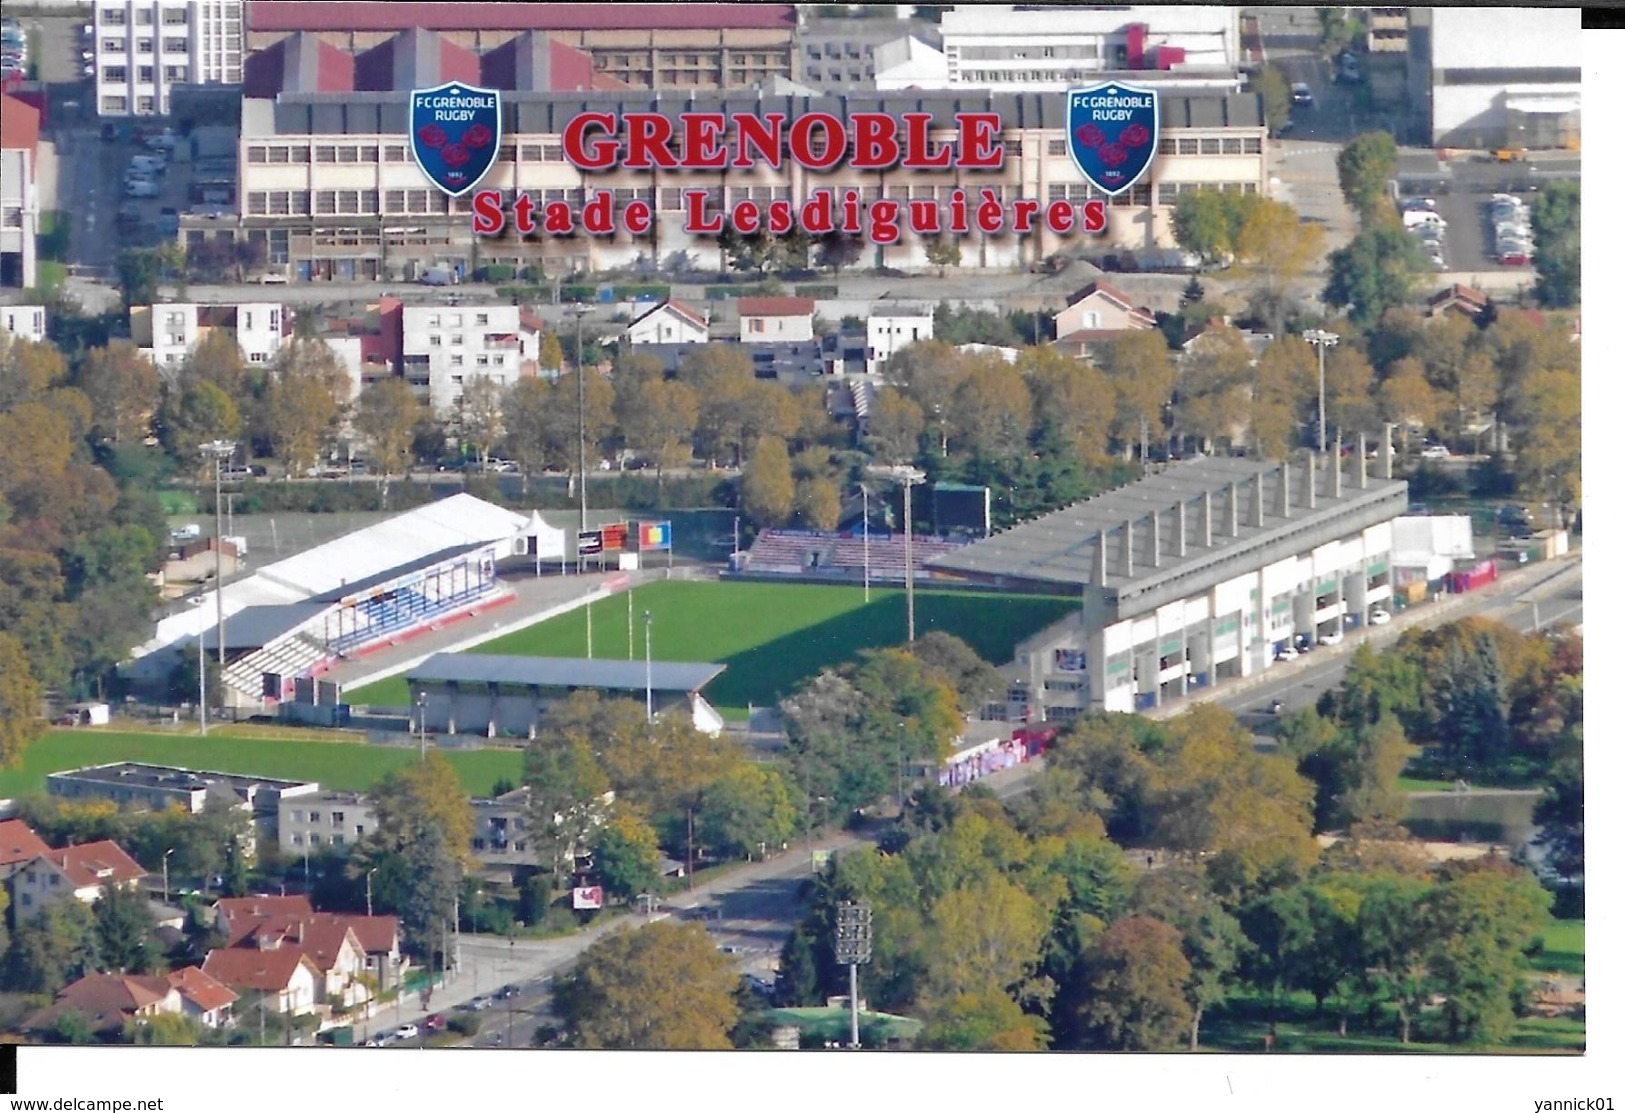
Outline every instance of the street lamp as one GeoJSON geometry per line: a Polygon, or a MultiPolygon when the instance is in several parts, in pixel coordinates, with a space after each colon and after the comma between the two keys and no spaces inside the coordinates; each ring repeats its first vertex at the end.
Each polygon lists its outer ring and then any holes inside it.
{"type": "Polygon", "coordinates": [[[653,723],[652,676],[652,616],[650,611],[645,610],[643,615],[645,630],[645,654],[646,704],[646,718],[649,723],[653,723]]]}
{"type": "Polygon", "coordinates": [[[420,761],[426,761],[426,715],[427,693],[421,690],[416,697],[416,707],[418,714],[418,725],[420,740],[420,761]]]}
{"type": "Polygon", "coordinates": [[[373,867],[367,871],[365,880],[366,886],[366,911],[369,918],[373,915],[372,890],[372,875],[379,871],[377,867],[373,867]]]}
{"type": "Polygon", "coordinates": [[[235,441],[217,439],[199,446],[199,450],[203,457],[214,461],[214,469],[216,512],[215,550],[216,578],[215,585],[217,609],[218,663],[223,677],[226,661],[226,647],[224,638],[223,583],[222,496],[221,490],[222,470],[225,461],[233,457],[238,446],[235,441]]]}
{"type": "Polygon", "coordinates": [[[578,383],[578,438],[580,481],[580,529],[584,532],[587,528],[587,488],[585,421],[585,377],[583,361],[582,320],[590,310],[585,306],[579,306],[572,310],[576,325],[576,372],[578,383]]]}
{"type": "Polygon", "coordinates": [[[1318,355],[1318,438],[1319,450],[1323,455],[1326,451],[1325,357],[1326,348],[1337,345],[1339,338],[1336,334],[1318,329],[1309,329],[1302,334],[1302,338],[1317,349],[1318,355]]]}
{"type": "Polygon", "coordinates": [[[169,898],[169,870],[168,863],[169,857],[175,852],[173,847],[166,850],[162,857],[163,891],[163,901],[167,905],[169,898]]]}
{"type": "Polygon", "coordinates": [[[866,605],[870,600],[870,558],[869,535],[869,515],[868,490],[866,485],[860,485],[862,496],[863,519],[864,597],[866,605]]]}

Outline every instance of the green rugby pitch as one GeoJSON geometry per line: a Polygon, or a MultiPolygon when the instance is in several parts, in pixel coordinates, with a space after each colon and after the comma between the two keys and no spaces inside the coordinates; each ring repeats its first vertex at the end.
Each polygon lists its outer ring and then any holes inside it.
{"type": "MultiPolygon", "coordinates": [[[[651,614],[654,659],[724,663],[728,669],[706,689],[706,697],[729,719],[744,719],[748,705],[771,706],[820,669],[852,661],[861,649],[902,644],[906,637],[906,599],[899,588],[875,589],[865,605],[862,588],[811,584],[711,583],[670,581],[646,585],[631,593],[633,656],[643,658],[643,612],[651,614]]],[[[916,633],[943,630],[961,637],[984,658],[999,665],[1012,659],[1017,642],[1077,609],[1072,598],[916,590],[916,633]]],[[[587,653],[587,607],[488,642],[470,652],[555,657],[584,657],[587,653]]],[[[594,657],[628,658],[628,601],[621,595],[593,604],[591,612],[594,657]]],[[[404,708],[410,700],[403,675],[345,692],[349,703],[404,708]]]]}
{"type": "MultiPolygon", "coordinates": [[[[123,760],[173,765],[191,769],[319,781],[325,789],[365,790],[386,774],[418,759],[417,750],[376,746],[351,741],[312,741],[296,738],[234,738],[227,727],[207,736],[80,729],[50,731],[43,739],[25,750],[19,766],[0,769],[0,798],[44,793],[47,773],[123,760]]],[[[517,783],[522,777],[522,753],[511,749],[447,752],[464,788],[472,795],[488,796],[499,777],[517,783]]]]}

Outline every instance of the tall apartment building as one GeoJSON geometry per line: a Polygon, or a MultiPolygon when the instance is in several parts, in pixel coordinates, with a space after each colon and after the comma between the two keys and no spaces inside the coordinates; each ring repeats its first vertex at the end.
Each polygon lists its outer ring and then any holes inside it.
{"type": "Polygon", "coordinates": [[[94,52],[97,113],[103,117],[168,115],[171,89],[178,84],[241,84],[243,68],[243,1],[235,0],[97,0],[94,11],[94,52]]]}
{"type": "Polygon", "coordinates": [[[461,402],[466,385],[482,376],[505,388],[524,375],[535,375],[542,332],[541,322],[530,313],[512,305],[461,305],[457,306],[406,306],[401,309],[402,343],[402,368],[410,387],[441,416],[455,411],[461,402]]]}
{"type": "Polygon", "coordinates": [[[211,330],[224,329],[230,332],[249,364],[268,364],[275,358],[289,332],[291,321],[280,303],[249,303],[218,305],[204,305],[192,303],[165,303],[131,308],[131,338],[142,354],[148,356],[161,370],[177,368],[197,343],[211,330]]]}

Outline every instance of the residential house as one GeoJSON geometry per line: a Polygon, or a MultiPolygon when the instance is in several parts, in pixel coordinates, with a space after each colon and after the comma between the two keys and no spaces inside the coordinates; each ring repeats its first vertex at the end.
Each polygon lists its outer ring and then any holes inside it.
{"type": "Polygon", "coordinates": [[[92,973],[62,988],[52,1004],[30,1016],[23,1026],[30,1031],[47,1031],[53,1029],[64,1016],[74,1012],[82,1018],[94,1035],[104,1038],[118,1037],[127,1021],[146,1019],[165,1014],[183,1013],[182,994],[166,976],[92,973]]]}
{"type": "Polygon", "coordinates": [[[633,345],[653,343],[680,344],[707,344],[710,338],[708,314],[675,299],[671,299],[644,313],[629,324],[623,334],[627,342],[633,345]]]}
{"type": "Polygon", "coordinates": [[[204,959],[203,972],[245,997],[252,996],[269,1011],[290,1015],[307,1014],[315,1010],[323,979],[321,972],[307,954],[294,948],[216,948],[204,959]]]}
{"type": "Polygon", "coordinates": [[[814,339],[813,320],[816,304],[812,298],[786,296],[771,297],[744,297],[737,299],[740,322],[740,339],[742,343],[756,343],[782,341],[810,341],[814,339]]]}
{"type": "Polygon", "coordinates": [[[515,305],[405,306],[401,312],[403,373],[416,394],[442,418],[456,411],[462,400],[465,386],[477,378],[486,378],[502,389],[511,385],[521,377],[536,375],[543,331],[541,319],[515,305]]]}
{"type": "Polygon", "coordinates": [[[262,366],[272,362],[292,332],[292,317],[280,303],[255,303],[231,304],[168,303],[132,307],[130,311],[131,338],[138,348],[162,370],[173,370],[181,364],[193,347],[212,331],[223,330],[236,341],[247,363],[262,366]]]}
{"type": "Polygon", "coordinates": [[[0,331],[17,340],[40,342],[46,338],[46,312],[43,306],[35,305],[0,305],[0,331]]]}
{"type": "Polygon", "coordinates": [[[344,368],[350,381],[351,399],[355,399],[366,386],[399,373],[402,336],[402,304],[399,299],[386,297],[369,306],[358,317],[330,318],[324,321],[320,335],[344,368]]]}
{"type": "Polygon", "coordinates": [[[1096,281],[1069,296],[1066,307],[1055,316],[1056,347],[1070,355],[1089,355],[1092,347],[1108,343],[1134,331],[1156,328],[1156,318],[1149,309],[1136,306],[1126,293],[1105,282],[1096,281]]]}
{"type": "Polygon", "coordinates": [[[1275,338],[1273,334],[1260,331],[1235,328],[1228,317],[1216,317],[1188,329],[1180,346],[1182,357],[1199,350],[1210,336],[1216,331],[1224,329],[1234,329],[1248,348],[1251,362],[1255,363],[1264,350],[1275,338]]]}
{"type": "Polygon", "coordinates": [[[261,895],[241,898],[222,898],[213,906],[219,926],[225,932],[229,947],[285,946],[306,951],[323,978],[324,992],[345,999],[346,1003],[367,999],[356,979],[361,972],[369,973],[380,988],[397,984],[404,973],[398,921],[394,916],[348,915],[316,912],[305,896],[282,897],[261,895]]]}
{"type": "Polygon", "coordinates": [[[0,93],[0,286],[27,289],[38,285],[37,241],[41,206],[38,175],[41,111],[16,96],[0,93]]]}
{"type": "Polygon", "coordinates": [[[167,975],[168,982],[179,994],[181,1014],[190,1018],[207,1028],[220,1028],[232,1021],[231,1007],[238,999],[237,993],[196,966],[186,966],[167,975]]]}
{"type": "Polygon", "coordinates": [[[47,850],[14,872],[11,879],[13,908],[18,917],[34,918],[57,901],[70,896],[88,904],[94,904],[106,886],[134,889],[147,872],[112,841],[103,840],[58,850],[47,850]]]}
{"type": "Polygon", "coordinates": [[[1479,322],[1489,310],[1490,300],[1486,294],[1474,288],[1459,284],[1453,284],[1429,297],[1425,316],[1430,319],[1440,317],[1447,313],[1457,313],[1475,323],[1479,322]]]}
{"type": "Polygon", "coordinates": [[[0,820],[0,880],[8,879],[26,864],[50,850],[48,846],[24,821],[17,819],[0,820]]]}

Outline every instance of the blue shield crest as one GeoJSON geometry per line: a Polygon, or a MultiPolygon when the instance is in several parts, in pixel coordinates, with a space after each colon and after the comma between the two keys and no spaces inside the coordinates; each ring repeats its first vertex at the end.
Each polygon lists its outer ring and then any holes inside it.
{"type": "Polygon", "coordinates": [[[500,92],[453,81],[430,89],[412,90],[408,123],[411,150],[422,171],[441,191],[454,198],[472,190],[495,162],[501,139],[500,92]]]}
{"type": "Polygon", "coordinates": [[[1134,185],[1146,173],[1157,150],[1160,136],[1160,108],[1157,90],[1121,82],[1109,82],[1067,91],[1068,148],[1073,161],[1086,180],[1107,197],[1119,195],[1134,185]]]}

